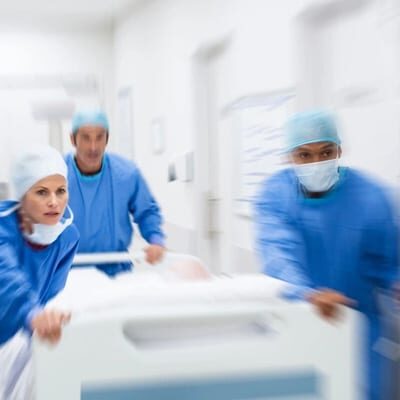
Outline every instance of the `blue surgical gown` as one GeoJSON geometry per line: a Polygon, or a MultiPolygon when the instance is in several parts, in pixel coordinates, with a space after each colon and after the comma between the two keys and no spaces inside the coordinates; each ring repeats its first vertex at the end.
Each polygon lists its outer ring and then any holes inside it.
{"type": "MultiPolygon", "coordinates": [[[[62,233],[55,242],[43,248],[36,248],[27,243],[23,237],[19,227],[17,211],[6,216],[0,217],[0,346],[15,335],[17,331],[24,328],[29,330],[29,316],[32,311],[40,309],[64,287],[71,264],[77,248],[79,235],[77,229],[72,225],[68,226],[62,233]]],[[[5,201],[0,203],[0,212],[7,210],[16,204],[15,202],[5,201]]]]}
{"type": "Polygon", "coordinates": [[[396,279],[398,270],[398,240],[394,209],[384,189],[377,183],[356,170],[340,168],[340,181],[335,188],[320,198],[306,198],[292,169],[283,170],[265,181],[254,205],[256,229],[256,246],[265,273],[293,284],[292,293],[287,295],[303,296],[312,289],[329,288],[336,290],[355,300],[356,308],[367,316],[368,323],[367,345],[369,349],[369,371],[367,379],[370,383],[369,399],[379,399],[379,377],[381,373],[379,356],[371,350],[373,344],[380,335],[379,311],[376,299],[376,291],[380,288],[389,289],[396,279]]]}
{"type": "MultiPolygon", "coordinates": [[[[133,236],[133,222],[137,224],[141,234],[148,243],[164,245],[164,235],[161,228],[162,220],[160,209],[140,171],[133,162],[111,153],[105,153],[103,160],[101,171],[93,176],[82,175],[78,169],[73,154],[66,155],[66,161],[68,168],[69,196],[69,204],[74,213],[74,222],[80,233],[79,253],[110,252],[127,251],[133,236]]],[[[119,264],[101,264],[96,266],[111,276],[131,268],[130,264],[123,263],[119,264]]]]}

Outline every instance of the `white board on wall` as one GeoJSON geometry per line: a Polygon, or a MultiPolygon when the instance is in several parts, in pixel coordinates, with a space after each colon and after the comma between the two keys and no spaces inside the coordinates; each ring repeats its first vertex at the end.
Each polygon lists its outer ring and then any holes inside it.
{"type": "Polygon", "coordinates": [[[234,127],[235,133],[237,169],[234,182],[234,209],[236,213],[245,216],[250,216],[251,204],[260,187],[261,182],[280,169],[284,168],[287,163],[283,153],[284,146],[283,135],[283,128],[287,119],[294,110],[295,89],[284,89],[284,90],[244,97],[233,103],[229,108],[233,113],[234,127]]]}

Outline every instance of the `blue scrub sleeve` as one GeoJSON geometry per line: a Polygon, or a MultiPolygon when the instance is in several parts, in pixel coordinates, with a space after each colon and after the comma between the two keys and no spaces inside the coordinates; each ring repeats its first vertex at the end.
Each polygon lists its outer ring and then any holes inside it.
{"type": "Polygon", "coordinates": [[[135,187],[129,203],[129,212],[133,215],[134,221],[138,226],[141,234],[146,241],[151,244],[156,244],[164,246],[165,242],[165,236],[161,228],[162,222],[163,222],[159,206],[151,193],[145,180],[138,169],[135,172],[135,187]]]}
{"type": "Polygon", "coordinates": [[[78,247],[79,241],[77,240],[71,248],[63,257],[59,263],[53,276],[51,281],[50,286],[45,299],[45,302],[47,302],[59,293],[65,286],[66,280],[74,258],[76,252],[78,247]]]}
{"type": "Polygon", "coordinates": [[[311,282],[306,273],[305,266],[305,248],[300,235],[297,231],[295,224],[291,223],[289,216],[281,208],[281,203],[276,200],[278,196],[273,191],[265,190],[256,200],[253,205],[255,226],[255,244],[256,250],[261,261],[263,272],[268,275],[287,282],[291,284],[289,288],[285,291],[284,296],[288,298],[299,299],[304,299],[313,292],[311,282]]]}
{"type": "Polygon", "coordinates": [[[40,307],[40,302],[37,294],[31,286],[21,268],[17,263],[18,259],[11,244],[4,242],[0,242],[0,344],[10,339],[20,329],[26,327],[28,316],[31,311],[40,307]]]}
{"type": "Polygon", "coordinates": [[[158,245],[164,247],[165,244],[164,237],[160,235],[156,234],[152,235],[151,235],[148,241],[151,244],[158,245]]]}
{"type": "Polygon", "coordinates": [[[43,307],[37,306],[39,307],[36,307],[29,312],[26,318],[24,326],[24,328],[30,335],[32,332],[32,326],[31,328],[32,319],[38,314],[43,311],[43,307]]]}
{"type": "Polygon", "coordinates": [[[364,235],[365,241],[363,248],[365,249],[364,258],[372,261],[366,264],[370,267],[365,272],[368,278],[374,281],[377,287],[387,289],[391,289],[393,285],[399,282],[399,268],[400,264],[399,257],[399,228],[391,205],[387,203],[387,207],[380,207],[380,209],[375,211],[375,216],[364,235]]]}

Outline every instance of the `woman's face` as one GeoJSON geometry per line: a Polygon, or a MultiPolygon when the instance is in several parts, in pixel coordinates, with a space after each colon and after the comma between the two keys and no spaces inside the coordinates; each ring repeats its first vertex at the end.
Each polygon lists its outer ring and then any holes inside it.
{"type": "Polygon", "coordinates": [[[51,175],[35,183],[25,194],[21,202],[21,207],[26,215],[35,223],[50,225],[53,225],[57,223],[63,215],[68,199],[67,183],[65,178],[60,175],[51,175]]]}

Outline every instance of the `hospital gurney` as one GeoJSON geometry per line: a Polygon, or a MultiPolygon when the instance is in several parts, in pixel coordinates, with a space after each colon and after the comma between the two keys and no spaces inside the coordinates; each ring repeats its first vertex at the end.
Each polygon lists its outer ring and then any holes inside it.
{"type": "Polygon", "coordinates": [[[37,400],[147,399],[167,400],[280,399],[309,399],[356,400],[355,376],[357,353],[356,328],[358,313],[344,308],[343,322],[333,325],[321,320],[307,303],[288,303],[278,299],[277,294],[284,284],[262,275],[218,278],[200,282],[164,282],[134,273],[121,281],[107,281],[98,292],[110,300],[114,283],[116,296],[111,306],[104,303],[99,307],[89,302],[78,312],[78,304],[70,303],[75,316],[65,330],[62,340],[54,349],[35,340],[33,347],[37,400]],[[147,292],[147,299],[143,302],[143,297],[147,292]]]}

